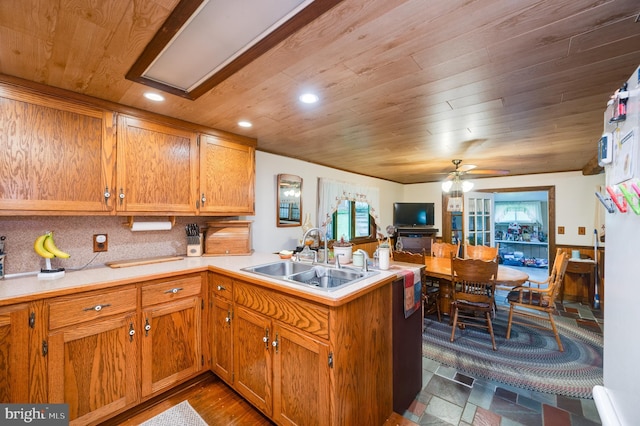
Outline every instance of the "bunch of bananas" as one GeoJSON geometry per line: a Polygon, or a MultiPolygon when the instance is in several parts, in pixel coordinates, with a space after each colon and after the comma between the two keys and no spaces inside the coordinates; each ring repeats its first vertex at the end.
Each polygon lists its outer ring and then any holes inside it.
{"type": "Polygon", "coordinates": [[[34,245],[34,249],[36,253],[40,256],[44,258],[49,259],[56,257],[61,258],[69,258],[71,255],[59,249],[58,249],[54,242],[53,237],[53,232],[51,231],[45,234],[40,236],[35,240],[34,245]]]}

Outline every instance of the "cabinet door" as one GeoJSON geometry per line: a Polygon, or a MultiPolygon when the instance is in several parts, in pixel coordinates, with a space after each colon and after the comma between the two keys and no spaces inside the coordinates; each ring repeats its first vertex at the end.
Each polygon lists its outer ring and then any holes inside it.
{"type": "Polygon", "coordinates": [[[135,327],[136,316],[134,312],[122,315],[89,322],[50,333],[48,343],[48,355],[49,403],[68,403],[71,424],[86,424],[97,420],[115,411],[134,404],[139,400],[137,372],[137,343],[139,330],[135,327]]]}
{"type": "Polygon", "coordinates": [[[0,403],[23,403],[29,401],[28,381],[29,373],[29,358],[28,354],[29,344],[29,311],[26,304],[0,308],[0,403]]]}
{"type": "Polygon", "coordinates": [[[200,214],[229,215],[253,215],[255,199],[254,187],[255,177],[255,148],[226,140],[211,135],[201,134],[200,139],[200,214]]]}
{"type": "Polygon", "coordinates": [[[200,297],[192,297],[147,308],[143,310],[141,331],[142,337],[142,379],[142,396],[145,397],[165,389],[193,375],[202,369],[201,336],[202,310],[200,297]]]}
{"type": "Polygon", "coordinates": [[[37,211],[64,212],[113,212],[114,201],[104,195],[112,192],[115,149],[115,121],[113,113],[15,90],[6,89],[0,97],[0,153],[0,201],[3,210],[32,212],[37,211]]]}
{"type": "Polygon", "coordinates": [[[196,213],[195,194],[197,190],[197,139],[195,133],[126,116],[118,116],[117,180],[116,195],[117,201],[117,210],[123,212],[162,212],[166,214],[196,213]]]}
{"type": "Polygon", "coordinates": [[[233,382],[233,359],[232,304],[230,301],[217,297],[213,297],[213,307],[211,317],[212,343],[211,345],[212,369],[218,376],[231,385],[233,382]]]}
{"type": "Polygon", "coordinates": [[[272,414],[272,364],[271,345],[272,331],[271,322],[267,317],[260,315],[240,306],[236,305],[236,309],[234,321],[234,333],[235,389],[256,407],[269,416],[272,414]]]}
{"type": "Polygon", "coordinates": [[[284,425],[328,425],[331,417],[330,412],[329,349],[326,343],[310,337],[292,328],[276,323],[274,339],[272,343],[274,352],[273,359],[273,390],[274,412],[273,417],[276,423],[284,425]]]}

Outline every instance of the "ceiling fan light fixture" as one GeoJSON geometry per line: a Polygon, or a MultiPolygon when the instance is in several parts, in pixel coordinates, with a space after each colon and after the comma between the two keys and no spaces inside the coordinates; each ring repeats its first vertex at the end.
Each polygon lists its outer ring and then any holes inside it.
{"type": "Polygon", "coordinates": [[[442,182],[442,188],[443,192],[448,193],[451,189],[453,185],[453,181],[449,180],[442,182]]]}
{"type": "Polygon", "coordinates": [[[474,183],[470,181],[462,181],[462,191],[464,192],[468,192],[474,187],[474,183]]]}

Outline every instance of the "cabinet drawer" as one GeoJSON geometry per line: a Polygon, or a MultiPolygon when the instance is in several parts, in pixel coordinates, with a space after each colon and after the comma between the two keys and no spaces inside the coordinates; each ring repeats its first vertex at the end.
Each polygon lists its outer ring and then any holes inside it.
{"type": "Polygon", "coordinates": [[[234,295],[235,302],[252,310],[258,312],[312,334],[325,339],[329,339],[329,311],[327,308],[304,301],[280,294],[271,292],[244,282],[235,282],[234,295]]]}
{"type": "Polygon", "coordinates": [[[218,297],[221,297],[228,300],[232,300],[233,288],[233,282],[232,278],[225,276],[216,274],[212,274],[210,278],[210,283],[212,290],[213,294],[218,297]]]}
{"type": "Polygon", "coordinates": [[[142,306],[147,306],[184,298],[201,294],[201,284],[202,280],[200,274],[187,277],[156,282],[143,285],[142,290],[142,306]]]}
{"type": "Polygon", "coordinates": [[[119,290],[93,294],[84,296],[65,296],[49,302],[49,329],[51,330],[92,320],[120,313],[136,310],[137,302],[137,290],[134,286],[128,288],[119,290]]]}

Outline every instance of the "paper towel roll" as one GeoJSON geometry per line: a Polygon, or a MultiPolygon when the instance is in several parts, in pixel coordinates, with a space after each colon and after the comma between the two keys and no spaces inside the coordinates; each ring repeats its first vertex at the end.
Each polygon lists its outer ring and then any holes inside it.
{"type": "Polygon", "coordinates": [[[155,222],[133,222],[131,226],[131,231],[149,231],[168,230],[172,230],[172,224],[170,221],[160,222],[155,222]]]}

